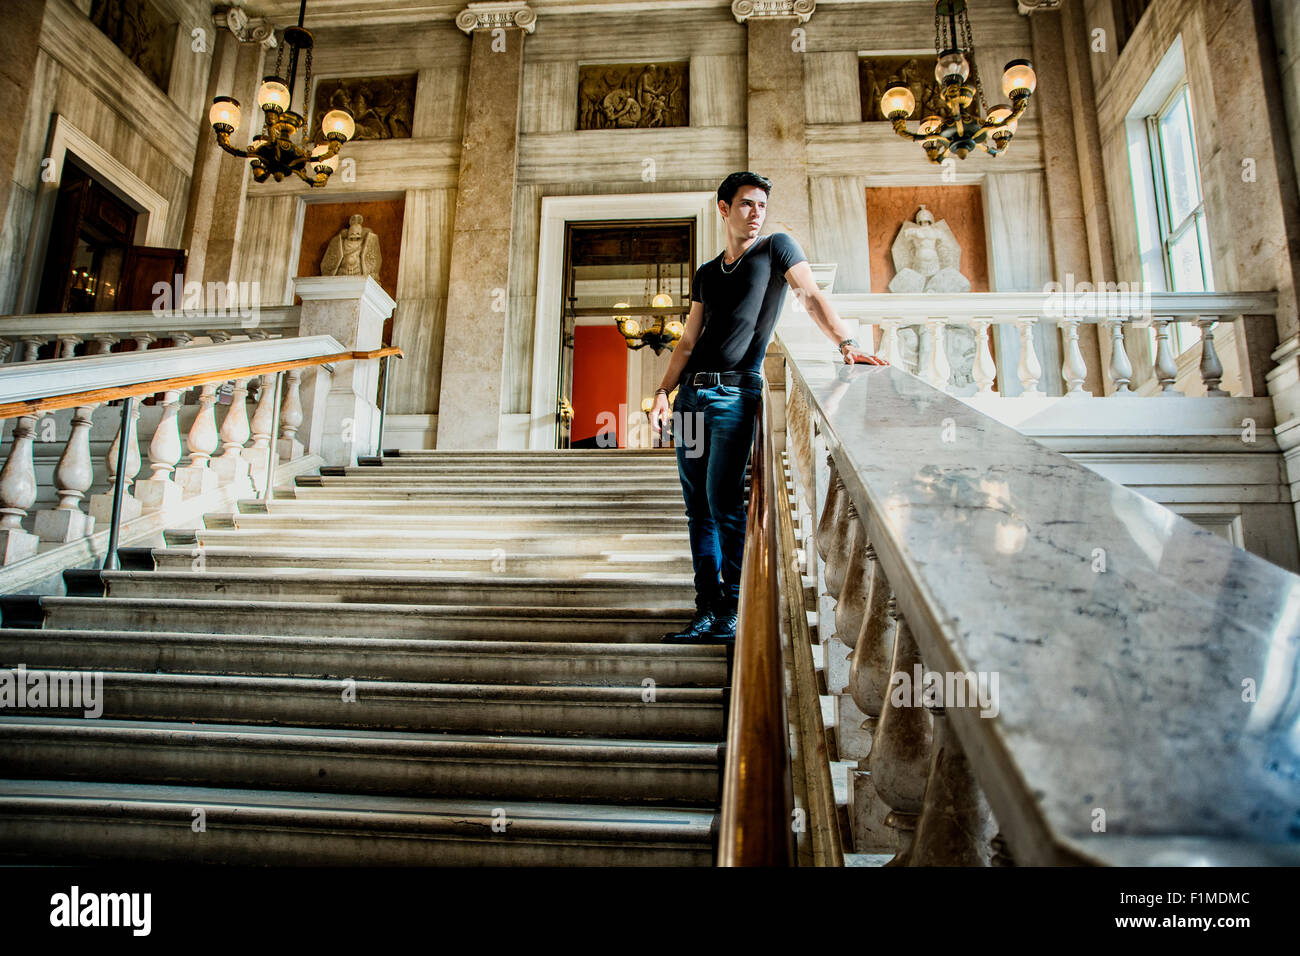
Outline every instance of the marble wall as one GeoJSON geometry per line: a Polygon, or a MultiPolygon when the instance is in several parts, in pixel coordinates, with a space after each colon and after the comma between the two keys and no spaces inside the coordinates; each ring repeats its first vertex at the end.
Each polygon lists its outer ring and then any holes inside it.
{"type": "Polygon", "coordinates": [[[43,249],[29,262],[29,244],[40,191],[57,187],[41,174],[56,114],[65,119],[124,169],[161,195],[169,206],[161,244],[180,247],[200,120],[206,114],[205,95],[215,37],[210,5],[202,0],[159,0],[158,7],[179,24],[168,88],[162,91],[87,18],[88,2],[45,0],[37,53],[11,177],[9,202],[0,236],[0,314],[23,309],[18,297],[24,267],[39,270],[43,249]]]}

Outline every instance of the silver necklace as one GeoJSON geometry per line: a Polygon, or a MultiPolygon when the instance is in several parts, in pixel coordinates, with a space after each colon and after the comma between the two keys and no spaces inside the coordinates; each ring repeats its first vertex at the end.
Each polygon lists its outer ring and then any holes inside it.
{"type": "Polygon", "coordinates": [[[733,274],[739,263],[750,248],[757,244],[758,238],[743,251],[739,257],[734,261],[730,270],[727,269],[725,263],[725,251],[723,257],[720,261],[720,270],[725,274],[733,274]]]}

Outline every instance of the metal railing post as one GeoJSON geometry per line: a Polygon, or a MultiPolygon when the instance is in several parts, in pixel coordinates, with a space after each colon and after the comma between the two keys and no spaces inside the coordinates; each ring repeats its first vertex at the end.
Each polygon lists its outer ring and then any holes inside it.
{"type": "Polygon", "coordinates": [[[375,455],[382,457],[383,453],[383,441],[385,424],[387,399],[392,355],[383,357],[383,383],[380,394],[379,409],[379,421],[375,455]]]}
{"type": "Polygon", "coordinates": [[[123,398],[117,463],[112,504],[109,536],[103,570],[114,570],[118,568],[117,548],[127,457],[131,418],[136,400],[134,396],[123,398]]]}

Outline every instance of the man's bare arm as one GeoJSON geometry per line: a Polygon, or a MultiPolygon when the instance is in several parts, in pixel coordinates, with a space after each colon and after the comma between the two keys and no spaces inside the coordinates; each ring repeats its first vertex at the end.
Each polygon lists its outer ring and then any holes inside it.
{"type": "MultiPolygon", "coordinates": [[[[809,264],[805,261],[793,265],[786,273],[787,281],[804,304],[816,325],[838,346],[851,336],[850,329],[837,314],[827,297],[818,289],[809,264]]],[[[847,365],[857,361],[881,365],[887,364],[884,360],[876,357],[860,346],[848,344],[839,349],[847,365]]]]}

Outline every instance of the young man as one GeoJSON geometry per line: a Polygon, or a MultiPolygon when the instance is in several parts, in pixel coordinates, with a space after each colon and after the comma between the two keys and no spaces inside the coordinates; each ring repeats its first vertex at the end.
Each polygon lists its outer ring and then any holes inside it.
{"type": "Polygon", "coordinates": [[[655,398],[650,420],[657,431],[669,414],[668,393],[678,387],[674,410],[679,421],[692,414],[701,440],[689,449],[679,443],[677,459],[688,521],[696,595],[696,614],[685,630],[664,637],[671,643],[717,643],[734,641],[746,520],[744,505],[744,475],[753,439],[755,415],[762,391],[761,365],[789,283],[799,295],[816,323],[839,349],[845,363],[886,364],[864,352],[816,285],[806,258],[795,239],[784,233],[760,236],[772,183],[754,172],[734,172],[719,185],[717,206],[726,232],[725,252],[695,271],[689,318],[655,398]]]}

